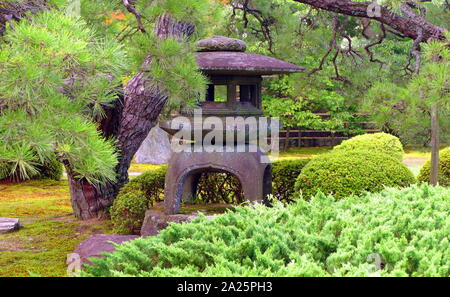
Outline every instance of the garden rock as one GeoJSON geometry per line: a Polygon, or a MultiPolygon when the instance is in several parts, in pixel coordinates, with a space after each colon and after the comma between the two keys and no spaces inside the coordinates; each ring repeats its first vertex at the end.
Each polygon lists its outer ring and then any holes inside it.
{"type": "Polygon", "coordinates": [[[139,164],[153,164],[157,165],[169,163],[168,162],[171,156],[172,151],[170,141],[167,133],[157,126],[155,126],[150,132],[146,139],[145,139],[136,153],[136,162],[139,164]]]}
{"type": "Polygon", "coordinates": [[[102,257],[102,252],[112,252],[116,250],[112,242],[118,244],[138,238],[138,236],[132,235],[101,234],[97,234],[91,236],[87,239],[79,244],[77,248],[73,251],[80,256],[81,264],[90,264],[89,257],[102,257]]]}
{"type": "Polygon", "coordinates": [[[165,215],[162,211],[148,210],[146,212],[144,221],[141,230],[141,236],[154,236],[158,234],[162,230],[166,228],[170,222],[181,223],[186,222],[190,222],[198,216],[196,215],[184,215],[180,214],[174,215],[165,215]]]}
{"type": "MultiPolygon", "coordinates": [[[[198,217],[198,214],[185,215],[181,214],[171,215],[166,215],[163,211],[148,210],[145,215],[145,219],[141,228],[141,236],[145,237],[146,236],[154,236],[158,234],[162,230],[168,227],[169,223],[173,222],[176,223],[184,223],[189,222],[198,217]]],[[[207,220],[211,220],[214,216],[206,216],[207,220]]]]}
{"type": "Polygon", "coordinates": [[[20,223],[19,219],[15,218],[8,218],[0,217],[0,234],[16,231],[20,228],[20,223]]]}

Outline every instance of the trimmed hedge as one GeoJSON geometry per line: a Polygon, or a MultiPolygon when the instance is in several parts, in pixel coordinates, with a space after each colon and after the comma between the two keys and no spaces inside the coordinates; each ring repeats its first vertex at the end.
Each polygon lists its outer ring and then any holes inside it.
{"type": "Polygon", "coordinates": [[[303,169],[296,182],[295,187],[296,191],[302,194],[306,198],[314,196],[319,190],[326,194],[333,194],[335,198],[339,199],[354,194],[359,195],[365,192],[378,192],[384,189],[384,187],[405,187],[415,183],[415,178],[411,171],[403,164],[395,158],[382,153],[378,153],[374,151],[333,151],[313,158],[303,169]]]}
{"type": "Polygon", "coordinates": [[[378,152],[382,152],[394,157],[401,161],[403,160],[404,151],[402,144],[398,138],[390,134],[385,133],[381,132],[382,133],[366,134],[360,135],[344,141],[339,145],[332,150],[338,151],[361,150],[366,150],[378,152]]]}
{"type": "MultiPolygon", "coordinates": [[[[55,157],[45,162],[41,165],[37,166],[39,173],[30,177],[31,180],[47,179],[58,180],[62,179],[63,171],[63,165],[55,157]]],[[[0,163],[0,180],[6,180],[23,181],[17,176],[12,176],[11,173],[12,169],[12,165],[5,163],[0,163]]]]}
{"type": "MultiPolygon", "coordinates": [[[[439,172],[438,179],[439,185],[444,186],[450,186],[450,147],[446,147],[448,148],[442,149],[439,153],[439,172]]],[[[419,174],[417,178],[420,182],[430,182],[431,160],[428,160],[421,169],[419,174]]]]}
{"type": "Polygon", "coordinates": [[[296,159],[294,160],[283,160],[272,163],[272,174],[273,190],[273,194],[278,200],[288,202],[292,201],[295,191],[295,183],[297,178],[305,166],[311,159],[296,159]]]}
{"type": "Polygon", "coordinates": [[[107,254],[102,258],[92,258],[93,266],[85,267],[82,276],[143,276],[196,277],[200,276],[229,277],[256,276],[260,277],[279,276],[362,276],[376,275],[387,276],[431,276],[450,277],[450,215],[450,188],[423,185],[402,189],[387,189],[379,193],[344,199],[338,201],[320,194],[310,201],[300,200],[286,206],[276,202],[271,208],[260,205],[241,207],[210,220],[200,217],[190,223],[172,224],[156,236],[136,239],[118,246],[116,252],[107,254]],[[381,266],[376,267],[373,261],[379,257],[381,266]]]}

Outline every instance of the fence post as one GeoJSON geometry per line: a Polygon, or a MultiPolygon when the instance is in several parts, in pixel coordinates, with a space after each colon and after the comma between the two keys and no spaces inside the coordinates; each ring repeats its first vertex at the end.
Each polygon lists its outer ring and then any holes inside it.
{"type": "Polygon", "coordinates": [[[289,146],[290,131],[290,127],[287,127],[285,140],[284,145],[284,146],[283,150],[286,151],[288,150],[289,146]]]}

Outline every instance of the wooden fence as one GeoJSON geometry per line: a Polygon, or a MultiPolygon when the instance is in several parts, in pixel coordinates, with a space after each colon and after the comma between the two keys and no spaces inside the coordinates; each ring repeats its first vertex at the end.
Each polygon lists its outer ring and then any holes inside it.
{"type": "MultiPolygon", "coordinates": [[[[280,130],[279,137],[280,145],[280,149],[286,150],[292,147],[316,147],[331,146],[335,146],[341,143],[341,142],[354,136],[355,135],[347,135],[340,131],[307,130],[296,129],[292,129],[280,130]]],[[[376,129],[363,129],[367,133],[375,133],[380,131],[376,129]]]]}
{"type": "MultiPolygon", "coordinates": [[[[292,147],[312,147],[335,146],[340,144],[341,142],[354,136],[356,136],[347,134],[343,131],[310,130],[295,128],[290,128],[286,129],[280,130],[279,137],[280,145],[280,149],[285,150],[292,147]]],[[[360,122],[359,127],[367,133],[374,133],[381,131],[375,128],[375,123],[371,122],[360,122]]],[[[317,114],[324,119],[329,118],[330,114],[317,114]]],[[[361,117],[367,114],[359,114],[361,117]]]]}

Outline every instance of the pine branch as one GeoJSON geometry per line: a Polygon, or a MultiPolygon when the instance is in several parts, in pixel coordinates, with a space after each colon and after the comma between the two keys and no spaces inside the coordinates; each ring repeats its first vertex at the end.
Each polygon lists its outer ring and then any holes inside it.
{"type": "Polygon", "coordinates": [[[448,30],[448,29],[437,26],[429,22],[417,14],[408,12],[405,16],[400,15],[396,13],[384,6],[380,6],[380,13],[375,15],[368,14],[371,10],[369,5],[373,5],[373,2],[358,2],[347,0],[293,0],[293,1],[307,4],[315,8],[355,17],[373,19],[382,23],[387,26],[391,27],[395,31],[414,40],[416,40],[419,36],[418,28],[421,27],[423,30],[423,40],[436,39],[445,40],[444,32],[448,30]]]}
{"type": "Polygon", "coordinates": [[[134,6],[135,2],[135,0],[122,0],[123,3],[127,10],[134,15],[138,24],[138,28],[141,32],[146,33],[146,31],[142,23],[142,15],[138,12],[134,6]]]}

